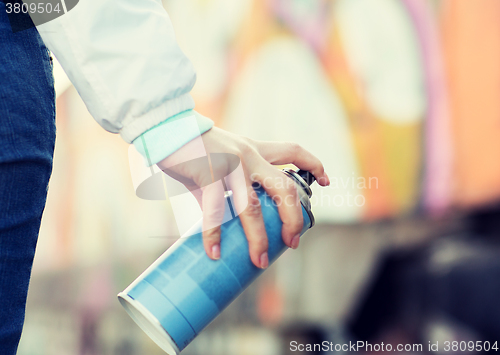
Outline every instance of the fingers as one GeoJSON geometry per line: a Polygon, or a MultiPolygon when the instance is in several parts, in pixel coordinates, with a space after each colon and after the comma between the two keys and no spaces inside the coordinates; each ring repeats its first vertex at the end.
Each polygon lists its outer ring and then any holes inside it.
{"type": "MultiPolygon", "coordinates": [[[[201,189],[201,202],[203,213],[203,242],[206,253],[211,259],[219,259],[221,255],[221,225],[224,221],[226,209],[226,201],[224,197],[224,186],[222,182],[231,171],[234,164],[241,162],[241,176],[229,186],[233,192],[233,201],[248,241],[250,258],[256,267],[265,268],[269,265],[268,240],[259,199],[251,184],[250,174],[260,176],[261,180],[257,180],[276,203],[282,223],[282,238],[287,246],[297,248],[303,223],[301,206],[298,200],[297,186],[270,164],[293,164],[301,169],[309,171],[313,174],[320,185],[325,186],[329,184],[329,180],[319,159],[295,143],[256,142],[249,139],[231,134],[215,127],[203,134],[203,139],[195,139],[158,164],[161,169],[175,170],[178,174],[176,178],[190,186],[188,179],[201,189]]],[[[200,203],[200,193],[195,192],[195,196],[200,203]]]]}
{"type": "Polygon", "coordinates": [[[251,185],[252,181],[248,178],[240,175],[232,178],[230,181],[233,197],[234,206],[242,224],[246,237],[248,241],[250,257],[254,265],[260,268],[267,268],[269,264],[269,260],[267,251],[268,247],[268,240],[263,218],[259,199],[255,191],[251,185]]]}
{"type": "Polygon", "coordinates": [[[282,230],[282,238],[285,244],[291,248],[295,249],[298,247],[303,224],[302,208],[300,203],[296,184],[283,173],[269,165],[266,171],[266,178],[260,184],[273,199],[274,203],[278,206],[278,212],[283,223],[282,230]]]}
{"type": "Polygon", "coordinates": [[[322,186],[328,186],[330,182],[329,178],[324,169],[323,165],[319,159],[311,153],[296,143],[284,142],[258,142],[254,142],[261,156],[270,163],[275,165],[288,164],[294,164],[299,168],[311,172],[315,177],[318,183],[322,186]]]}
{"type": "Polygon", "coordinates": [[[224,188],[221,182],[217,182],[208,185],[202,188],[203,232],[202,234],[203,238],[204,247],[207,254],[211,259],[216,260],[220,258],[220,245],[221,225],[223,221],[225,210],[224,188]]]}

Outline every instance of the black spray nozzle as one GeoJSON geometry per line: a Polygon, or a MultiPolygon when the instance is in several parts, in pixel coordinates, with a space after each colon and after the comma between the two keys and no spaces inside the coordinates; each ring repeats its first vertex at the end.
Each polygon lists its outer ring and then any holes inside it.
{"type": "Polygon", "coordinates": [[[304,170],[300,170],[296,172],[309,186],[316,181],[316,179],[313,174],[308,171],[304,170]]]}

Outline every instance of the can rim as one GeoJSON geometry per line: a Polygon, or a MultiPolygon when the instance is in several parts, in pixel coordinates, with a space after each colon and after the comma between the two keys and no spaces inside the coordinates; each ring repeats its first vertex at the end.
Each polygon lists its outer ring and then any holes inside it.
{"type": "Polygon", "coordinates": [[[282,170],[285,174],[287,174],[299,182],[309,198],[312,196],[312,191],[308,183],[294,170],[289,168],[286,168],[282,170]]]}
{"type": "Polygon", "coordinates": [[[163,327],[159,321],[147,308],[124,292],[118,293],[118,299],[129,315],[140,328],[164,351],[169,355],[177,355],[181,352],[178,347],[168,333],[163,327]]]}
{"type": "Polygon", "coordinates": [[[312,228],[315,224],[315,219],[311,209],[310,197],[312,196],[312,191],[310,187],[304,179],[293,169],[286,168],[281,171],[291,178],[296,180],[295,181],[301,185],[302,191],[299,191],[299,196],[301,205],[303,206],[307,213],[310,220],[310,224],[309,228],[312,228]]]}

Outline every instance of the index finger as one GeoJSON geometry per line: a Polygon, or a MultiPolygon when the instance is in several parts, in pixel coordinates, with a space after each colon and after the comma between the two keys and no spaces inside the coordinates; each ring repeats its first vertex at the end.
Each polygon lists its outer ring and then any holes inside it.
{"type": "Polygon", "coordinates": [[[296,143],[290,142],[255,142],[256,147],[263,158],[273,165],[292,164],[303,170],[306,170],[312,173],[321,186],[327,186],[331,183],[320,160],[314,155],[296,143]]]}

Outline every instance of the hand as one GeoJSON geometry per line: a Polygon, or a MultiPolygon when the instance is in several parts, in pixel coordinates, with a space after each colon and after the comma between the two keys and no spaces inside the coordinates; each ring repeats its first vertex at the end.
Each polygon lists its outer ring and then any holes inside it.
{"type": "Polygon", "coordinates": [[[188,143],[171,155],[157,164],[164,172],[183,183],[195,196],[203,212],[203,240],[206,253],[212,259],[220,259],[220,237],[225,205],[224,191],[232,190],[236,212],[239,216],[249,245],[250,258],[255,266],[266,269],[269,263],[267,254],[268,242],[259,200],[252,186],[257,181],[274,200],[288,203],[277,203],[280,217],[283,223],[282,237],[285,244],[294,249],[298,247],[299,237],[303,224],[302,212],[295,183],[272,165],[293,164],[299,168],[311,172],[322,187],[330,184],[329,179],[319,159],[295,143],[279,142],[262,142],[236,135],[215,127],[188,143]],[[221,179],[224,183],[215,183],[221,179]]]}

